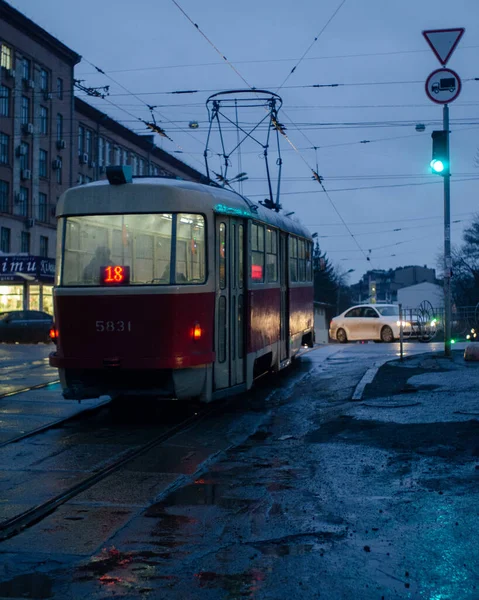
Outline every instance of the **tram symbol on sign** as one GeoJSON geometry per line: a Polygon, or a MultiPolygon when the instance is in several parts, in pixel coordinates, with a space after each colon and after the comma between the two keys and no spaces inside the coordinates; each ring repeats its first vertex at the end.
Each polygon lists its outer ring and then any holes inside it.
{"type": "Polygon", "coordinates": [[[443,78],[438,81],[434,82],[431,87],[431,91],[437,94],[441,91],[448,91],[452,93],[456,90],[456,79],[453,77],[449,78],[443,78]]]}

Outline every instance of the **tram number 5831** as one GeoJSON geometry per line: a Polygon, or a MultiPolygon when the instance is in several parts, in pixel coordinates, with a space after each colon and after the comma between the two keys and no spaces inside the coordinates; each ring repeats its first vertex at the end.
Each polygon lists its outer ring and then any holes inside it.
{"type": "Polygon", "coordinates": [[[132,328],[131,327],[131,321],[124,321],[122,320],[118,321],[114,321],[96,320],[96,331],[108,333],[109,332],[130,332],[132,328]]]}

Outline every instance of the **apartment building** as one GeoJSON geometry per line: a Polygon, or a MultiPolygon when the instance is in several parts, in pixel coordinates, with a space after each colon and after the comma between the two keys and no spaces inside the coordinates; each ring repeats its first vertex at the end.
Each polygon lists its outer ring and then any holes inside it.
{"type": "Polygon", "coordinates": [[[37,309],[51,313],[53,309],[52,296],[55,266],[56,234],[55,209],[60,195],[69,187],[104,178],[107,165],[130,164],[134,175],[158,175],[205,182],[205,176],[154,145],[152,136],[138,135],[74,95],[74,68],[81,60],[80,56],[4,1],[0,0],[0,310],[37,309]]]}

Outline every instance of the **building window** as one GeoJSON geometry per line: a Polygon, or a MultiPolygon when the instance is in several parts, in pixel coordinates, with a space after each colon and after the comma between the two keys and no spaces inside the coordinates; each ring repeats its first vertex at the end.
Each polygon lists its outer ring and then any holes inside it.
{"type": "Polygon", "coordinates": [[[121,163],[121,150],[119,147],[115,147],[114,152],[114,165],[120,165],[121,163]]]}
{"type": "Polygon", "coordinates": [[[105,142],[104,138],[100,137],[98,139],[98,166],[101,167],[104,165],[104,160],[105,142]]]}
{"type": "Polygon", "coordinates": [[[6,69],[12,69],[13,65],[12,56],[12,49],[8,46],[5,44],[1,44],[0,62],[0,66],[5,68],[6,69]]]}
{"type": "Polygon", "coordinates": [[[56,182],[59,184],[63,183],[62,182],[62,160],[61,156],[57,156],[58,167],[56,170],[56,182]]]}
{"type": "Polygon", "coordinates": [[[29,169],[29,144],[23,141],[20,145],[20,169],[23,170],[29,169]]]}
{"type": "Polygon", "coordinates": [[[138,174],[138,158],[136,155],[132,155],[132,174],[133,176],[137,176],[138,174]]]}
{"type": "Polygon", "coordinates": [[[48,110],[46,107],[42,106],[40,108],[40,133],[44,135],[48,134],[48,110]]]}
{"type": "Polygon", "coordinates": [[[30,100],[27,96],[22,96],[21,103],[21,124],[24,125],[30,122],[29,118],[30,114],[30,100]]]}
{"type": "Polygon", "coordinates": [[[56,127],[56,139],[58,140],[62,140],[63,138],[63,117],[61,114],[57,114],[56,127]]]}
{"type": "Polygon", "coordinates": [[[4,85],[0,85],[0,116],[8,117],[10,112],[9,110],[10,100],[10,89],[4,85]]]}
{"type": "Polygon", "coordinates": [[[42,68],[40,72],[40,87],[42,91],[47,92],[49,87],[49,75],[48,71],[42,68]]]}
{"type": "Polygon", "coordinates": [[[9,253],[10,251],[10,236],[11,232],[10,228],[2,227],[1,226],[0,235],[0,248],[1,252],[5,253],[9,253]]]}
{"type": "Polygon", "coordinates": [[[85,130],[84,127],[80,125],[78,131],[78,151],[79,157],[84,151],[85,130]]]}
{"type": "Polygon", "coordinates": [[[48,257],[48,237],[44,236],[40,236],[40,256],[43,257],[48,257]]]}
{"type": "Polygon", "coordinates": [[[112,147],[111,143],[107,140],[106,142],[105,153],[105,166],[109,166],[111,163],[111,157],[112,147]]]}
{"type": "Polygon", "coordinates": [[[29,193],[28,189],[24,187],[20,187],[19,196],[19,214],[22,216],[27,217],[28,215],[28,197],[29,193]]]}
{"type": "Polygon", "coordinates": [[[92,133],[91,131],[87,129],[85,133],[85,152],[88,156],[88,160],[92,160],[92,133]]]}
{"type": "Polygon", "coordinates": [[[31,237],[29,232],[22,231],[21,234],[21,253],[30,254],[30,241],[31,237]]]}
{"type": "Polygon", "coordinates": [[[39,152],[39,176],[42,177],[46,178],[47,176],[47,166],[48,154],[46,150],[40,149],[39,152]]]}
{"type": "Polygon", "coordinates": [[[0,180],[0,212],[5,213],[10,212],[9,199],[9,183],[6,181],[0,180]]]}
{"type": "Polygon", "coordinates": [[[31,63],[29,59],[23,57],[22,62],[22,76],[24,80],[30,80],[31,78],[31,63]]]}
{"type": "Polygon", "coordinates": [[[85,175],[84,178],[84,182],[85,184],[90,183],[94,180],[90,177],[85,175]]]}
{"type": "Polygon", "coordinates": [[[7,134],[1,133],[0,134],[0,164],[9,164],[9,137],[7,134]]]}
{"type": "Polygon", "coordinates": [[[63,79],[59,78],[57,78],[57,95],[58,99],[63,99],[63,79]]]}
{"type": "Polygon", "coordinates": [[[44,193],[39,193],[39,197],[38,216],[39,220],[43,222],[47,222],[48,220],[47,205],[47,195],[44,193]]]}

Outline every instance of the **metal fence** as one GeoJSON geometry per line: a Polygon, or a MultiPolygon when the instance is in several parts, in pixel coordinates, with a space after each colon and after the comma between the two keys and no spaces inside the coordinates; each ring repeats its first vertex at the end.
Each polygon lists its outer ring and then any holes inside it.
{"type": "MultiPolygon", "coordinates": [[[[415,308],[402,307],[402,320],[410,325],[404,333],[404,339],[413,338],[423,342],[436,341],[442,341],[444,338],[444,327],[445,311],[444,307],[433,307],[430,302],[425,301],[415,308]]],[[[458,341],[471,340],[475,340],[479,341],[479,302],[476,306],[452,307],[451,322],[451,330],[452,338],[458,341]]]]}

